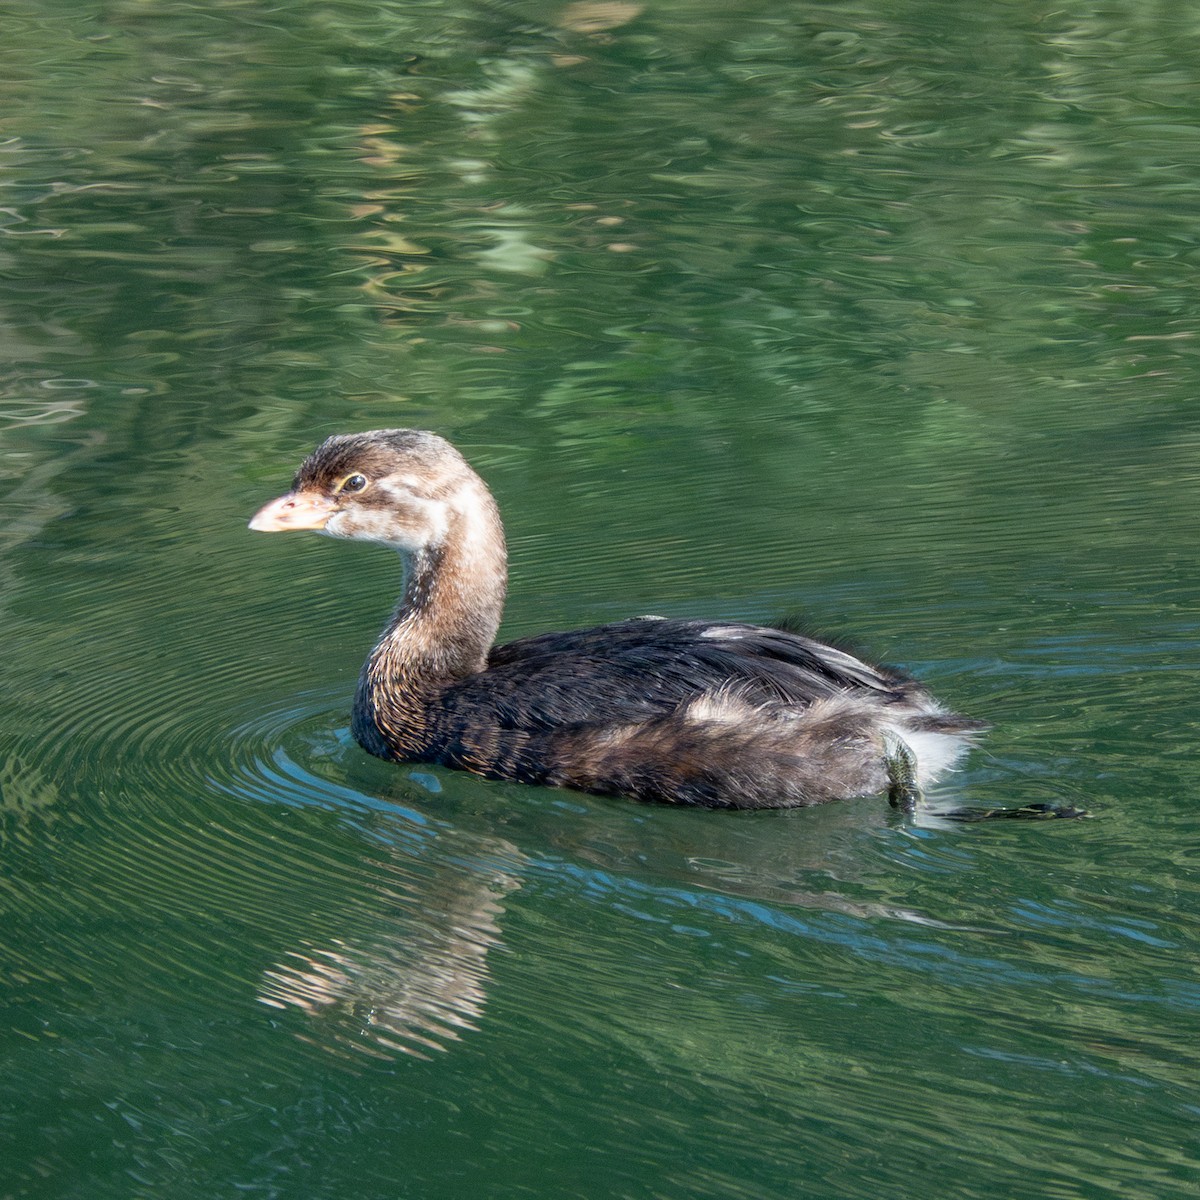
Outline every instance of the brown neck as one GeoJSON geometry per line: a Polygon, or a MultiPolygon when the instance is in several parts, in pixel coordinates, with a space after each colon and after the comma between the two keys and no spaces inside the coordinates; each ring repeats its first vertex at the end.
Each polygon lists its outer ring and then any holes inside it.
{"type": "Polygon", "coordinates": [[[402,597],[389,623],[367,659],[359,679],[354,716],[354,734],[368,751],[388,757],[415,756],[429,728],[429,706],[446,686],[483,669],[501,619],[506,589],[506,558],[503,536],[493,505],[482,510],[458,515],[441,546],[404,554],[405,582],[402,597]]]}

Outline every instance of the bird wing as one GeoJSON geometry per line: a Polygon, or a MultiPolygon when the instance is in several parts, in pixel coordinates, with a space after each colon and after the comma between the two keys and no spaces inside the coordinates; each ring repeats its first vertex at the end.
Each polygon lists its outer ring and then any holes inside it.
{"type": "Polygon", "coordinates": [[[899,699],[915,687],[911,681],[867,664],[846,652],[792,632],[745,624],[641,618],[596,628],[524,638],[493,649],[485,672],[454,684],[442,698],[449,714],[488,707],[501,728],[548,729],[574,724],[636,722],[665,714],[702,695],[735,690],[745,701],[806,707],[815,701],[850,691],[866,691],[883,700],[899,699]]]}

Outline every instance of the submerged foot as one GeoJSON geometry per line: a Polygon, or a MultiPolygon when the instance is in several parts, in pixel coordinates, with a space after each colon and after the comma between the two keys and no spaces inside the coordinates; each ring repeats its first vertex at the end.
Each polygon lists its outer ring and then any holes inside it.
{"type": "Polygon", "coordinates": [[[940,817],[963,822],[974,822],[995,819],[1043,820],[1049,819],[1091,817],[1091,812],[1068,805],[1057,805],[1042,803],[1036,803],[1013,808],[963,808],[937,813],[940,817]]]}

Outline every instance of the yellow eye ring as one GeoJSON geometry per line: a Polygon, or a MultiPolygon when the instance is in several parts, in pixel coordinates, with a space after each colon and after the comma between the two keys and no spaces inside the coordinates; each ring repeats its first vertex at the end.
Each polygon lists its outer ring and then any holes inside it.
{"type": "Polygon", "coordinates": [[[368,479],[360,473],[352,473],[342,480],[337,489],[339,493],[355,493],[363,491],[368,485],[368,479]]]}

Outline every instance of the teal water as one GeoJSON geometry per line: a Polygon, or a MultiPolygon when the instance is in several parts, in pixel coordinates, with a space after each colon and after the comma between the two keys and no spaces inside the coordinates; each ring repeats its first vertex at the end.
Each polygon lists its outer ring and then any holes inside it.
{"type": "Polygon", "coordinates": [[[1200,339],[1200,19],[1183,6],[1136,3],[533,3],[15,1],[0,18],[0,593],[5,629],[0,706],[0,1198],[558,1198],[1192,1197],[1200,1175],[1200,785],[1196,782],[1200,339]],[[244,523],[326,433],[387,425],[433,428],[454,439],[492,485],[507,520],[513,572],[506,636],[651,612],[768,619],[792,612],[920,675],[944,701],[995,726],[936,802],[1086,806],[1092,820],[968,825],[897,817],[880,797],[794,814],[687,813],[385,765],[361,754],[347,735],[353,680],[399,586],[396,562],[373,548],[249,534],[244,523]]]}

